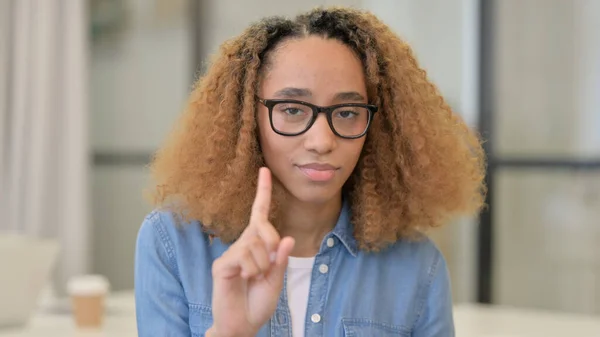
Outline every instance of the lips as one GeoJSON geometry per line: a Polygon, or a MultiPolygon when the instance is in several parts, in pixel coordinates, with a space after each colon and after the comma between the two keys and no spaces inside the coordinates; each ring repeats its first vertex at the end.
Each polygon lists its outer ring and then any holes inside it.
{"type": "Polygon", "coordinates": [[[323,171],[334,170],[338,169],[337,168],[329,164],[323,163],[325,164],[315,163],[309,163],[311,164],[299,165],[300,168],[304,168],[309,169],[323,171]]]}
{"type": "Polygon", "coordinates": [[[298,167],[303,174],[313,181],[322,182],[332,180],[338,168],[332,165],[324,163],[308,163],[310,164],[300,165],[298,167]]]}

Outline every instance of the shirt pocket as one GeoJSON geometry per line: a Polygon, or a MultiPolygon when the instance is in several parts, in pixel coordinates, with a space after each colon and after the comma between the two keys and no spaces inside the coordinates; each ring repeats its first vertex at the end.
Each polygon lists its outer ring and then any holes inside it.
{"type": "Polygon", "coordinates": [[[405,327],[378,322],[368,319],[360,319],[344,318],[342,322],[345,337],[371,337],[375,336],[382,337],[410,337],[410,331],[405,327]]]}
{"type": "Polygon", "coordinates": [[[207,330],[211,327],[213,323],[212,310],[210,306],[203,305],[190,303],[188,304],[189,312],[189,324],[192,337],[204,337],[207,330]]]}

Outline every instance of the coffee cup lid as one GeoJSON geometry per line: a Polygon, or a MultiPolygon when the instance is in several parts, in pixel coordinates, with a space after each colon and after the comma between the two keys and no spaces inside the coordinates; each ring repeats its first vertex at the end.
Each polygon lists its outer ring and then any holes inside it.
{"type": "Polygon", "coordinates": [[[107,278],[101,275],[83,275],[81,276],[77,276],[70,279],[67,285],[67,290],[70,295],[102,295],[108,293],[110,287],[107,278]]]}

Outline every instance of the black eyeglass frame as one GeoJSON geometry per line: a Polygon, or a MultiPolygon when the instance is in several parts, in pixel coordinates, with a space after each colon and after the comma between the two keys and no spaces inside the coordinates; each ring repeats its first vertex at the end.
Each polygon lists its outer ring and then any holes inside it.
{"type": "Polygon", "coordinates": [[[278,134],[284,136],[298,136],[308,131],[316,121],[319,113],[325,113],[330,128],[335,135],[341,138],[348,139],[357,139],[366,135],[374,116],[378,109],[377,105],[357,103],[346,103],[328,106],[324,107],[315,105],[304,101],[289,99],[264,99],[257,96],[257,100],[266,107],[268,108],[270,125],[273,131],[278,134]],[[274,105],[283,103],[300,104],[310,107],[313,112],[312,118],[303,131],[295,133],[288,133],[282,132],[276,129],[273,123],[272,112],[274,105]],[[367,123],[364,131],[361,134],[353,136],[345,136],[338,133],[333,126],[332,115],[333,111],[342,107],[360,107],[365,108],[369,111],[367,123]]]}

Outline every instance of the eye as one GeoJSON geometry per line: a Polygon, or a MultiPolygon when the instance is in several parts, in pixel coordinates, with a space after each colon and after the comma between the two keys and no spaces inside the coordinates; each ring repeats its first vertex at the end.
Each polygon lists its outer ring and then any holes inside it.
{"type": "Polygon", "coordinates": [[[301,116],[306,115],[308,110],[310,110],[311,109],[307,107],[300,104],[288,103],[281,103],[277,105],[276,104],[275,110],[282,114],[283,114],[290,117],[297,117],[301,116]]]}
{"type": "Polygon", "coordinates": [[[303,111],[301,109],[290,107],[292,108],[286,108],[282,110],[288,114],[293,116],[301,114],[303,111]]]}
{"type": "Polygon", "coordinates": [[[348,119],[353,118],[359,114],[357,111],[355,111],[346,109],[344,110],[338,111],[337,114],[340,117],[344,119],[348,119]]]}

